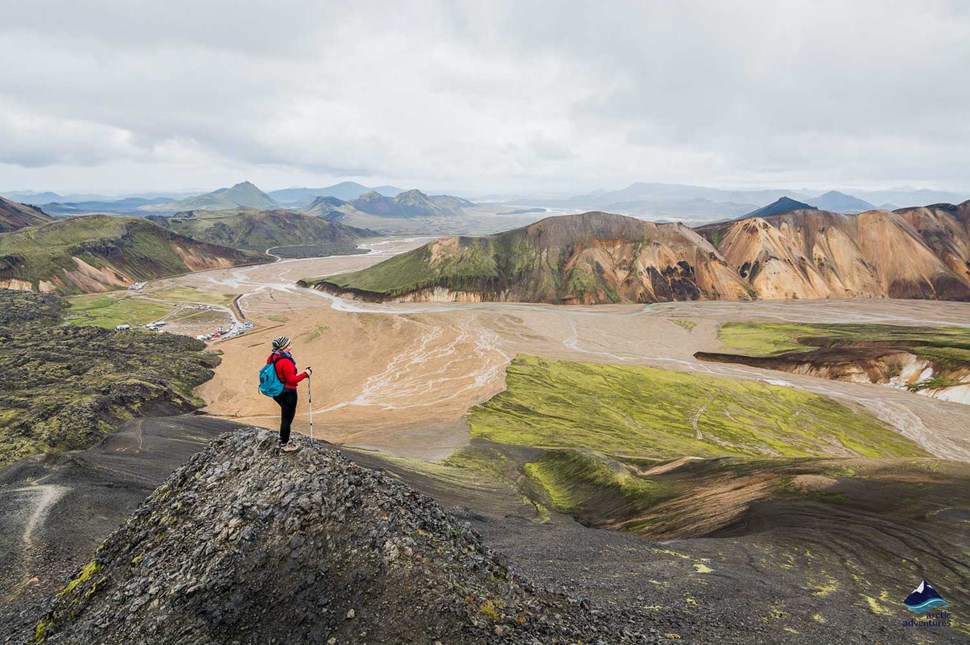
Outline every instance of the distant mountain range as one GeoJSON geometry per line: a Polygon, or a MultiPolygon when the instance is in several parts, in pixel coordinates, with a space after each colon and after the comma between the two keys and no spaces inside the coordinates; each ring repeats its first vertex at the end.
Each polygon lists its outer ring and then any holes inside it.
{"type": "Polygon", "coordinates": [[[0,235],[0,288],[47,291],[63,294],[99,292],[122,288],[136,282],[196,271],[270,261],[268,256],[197,241],[162,228],[144,218],[95,215],[64,220],[0,235]]]}
{"type": "Polygon", "coordinates": [[[344,201],[350,201],[356,199],[369,192],[375,192],[388,197],[395,197],[404,191],[398,188],[391,186],[368,187],[355,182],[348,181],[322,188],[294,188],[271,191],[268,195],[277,202],[288,206],[301,207],[309,205],[318,197],[334,197],[344,201]]]}
{"type": "Polygon", "coordinates": [[[43,210],[22,204],[0,197],[0,233],[5,233],[27,227],[46,223],[52,220],[43,210]]]}
{"type": "Polygon", "coordinates": [[[475,206],[472,202],[461,198],[445,195],[437,195],[429,196],[416,189],[403,192],[393,198],[385,196],[373,191],[365,194],[352,201],[351,205],[356,209],[362,212],[383,217],[408,218],[461,215],[463,207],[475,206]]]}
{"type": "Polygon", "coordinates": [[[777,189],[726,189],[678,184],[638,182],[620,190],[610,191],[597,191],[564,199],[519,199],[506,201],[517,205],[606,211],[659,220],[683,221],[695,225],[743,216],[783,197],[834,212],[855,213],[879,207],[888,209],[934,203],[959,203],[970,198],[970,193],[959,193],[921,189],[898,189],[874,191],[856,190],[851,195],[837,191],[829,191],[821,195],[807,190],[777,189]]]}
{"type": "MultiPolygon", "coordinates": [[[[566,211],[595,210],[626,214],[658,221],[682,221],[693,226],[746,215],[765,205],[784,197],[831,212],[856,213],[877,208],[891,210],[904,207],[936,203],[960,203],[970,198],[970,192],[964,193],[905,187],[881,190],[828,191],[823,194],[805,189],[772,188],[764,189],[728,189],[682,184],[637,182],[619,190],[603,190],[562,198],[513,197],[509,195],[490,200],[523,207],[546,207],[566,211]]],[[[264,192],[247,182],[200,195],[157,193],[116,197],[94,194],[61,195],[53,192],[14,191],[4,194],[10,200],[43,207],[48,214],[59,216],[93,213],[117,213],[121,214],[172,213],[182,210],[219,209],[242,207],[265,208],[306,208],[318,197],[333,197],[350,203],[373,191],[391,199],[406,191],[391,185],[372,187],[349,181],[319,188],[298,187],[264,192]]],[[[387,210],[377,215],[389,216],[387,210]]]]}
{"type": "Polygon", "coordinates": [[[958,206],[948,204],[846,215],[808,208],[762,217],[753,217],[690,229],[681,224],[658,224],[600,212],[549,218],[526,227],[491,236],[444,238],[364,270],[307,282],[321,290],[372,300],[440,301],[472,301],[487,300],[585,304],[709,299],[908,298],[970,301],[970,204],[970,200],[958,206]]]}
{"type": "Polygon", "coordinates": [[[332,221],[359,224],[374,221],[378,226],[381,219],[410,219],[428,217],[450,217],[463,214],[463,208],[475,206],[472,202],[462,198],[446,195],[435,195],[429,196],[416,189],[412,189],[391,197],[372,191],[348,202],[334,197],[318,197],[300,212],[332,221]]]}
{"type": "Polygon", "coordinates": [[[175,203],[175,199],[164,197],[149,198],[133,197],[110,201],[51,202],[42,207],[48,212],[55,215],[77,215],[95,213],[128,214],[132,215],[141,214],[146,207],[159,206],[175,203]]]}

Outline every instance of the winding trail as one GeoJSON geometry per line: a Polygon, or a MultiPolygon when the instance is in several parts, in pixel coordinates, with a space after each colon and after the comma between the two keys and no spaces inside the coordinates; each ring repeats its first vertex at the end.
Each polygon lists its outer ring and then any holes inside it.
{"type": "Polygon", "coordinates": [[[43,526],[50,512],[60,499],[70,491],[70,487],[53,484],[43,484],[38,481],[29,486],[11,489],[4,491],[5,495],[26,495],[33,498],[25,505],[29,510],[19,540],[19,559],[22,572],[20,579],[4,596],[9,599],[16,596],[34,577],[32,566],[33,559],[39,554],[41,550],[36,543],[35,535],[39,528],[43,526]]]}

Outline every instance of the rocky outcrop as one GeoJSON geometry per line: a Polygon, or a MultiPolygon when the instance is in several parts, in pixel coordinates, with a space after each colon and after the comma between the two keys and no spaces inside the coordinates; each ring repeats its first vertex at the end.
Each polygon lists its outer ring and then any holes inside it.
{"type": "Polygon", "coordinates": [[[432,500],[384,473],[360,468],[326,444],[311,445],[305,438],[296,438],[304,450],[291,456],[276,453],[273,433],[253,429],[223,436],[178,471],[145,502],[75,575],[37,627],[38,640],[54,643],[124,642],[193,643],[508,642],[512,643],[585,642],[643,642],[651,638],[612,626],[579,603],[536,589],[502,565],[468,526],[454,519],[432,500]]]}

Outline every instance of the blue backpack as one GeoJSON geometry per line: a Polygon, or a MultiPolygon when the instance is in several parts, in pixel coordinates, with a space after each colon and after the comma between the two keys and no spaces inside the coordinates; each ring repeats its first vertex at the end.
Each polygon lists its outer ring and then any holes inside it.
{"type": "Polygon", "coordinates": [[[270,397],[275,397],[283,392],[284,387],[277,374],[276,369],[276,359],[261,368],[259,372],[259,392],[270,397]]]}

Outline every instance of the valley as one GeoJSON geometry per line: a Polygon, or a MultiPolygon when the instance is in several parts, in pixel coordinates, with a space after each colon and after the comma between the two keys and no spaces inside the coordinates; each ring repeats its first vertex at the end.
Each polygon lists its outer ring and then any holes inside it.
{"type": "MultiPolygon", "coordinates": [[[[656,367],[781,384],[862,406],[941,458],[970,459],[970,440],[962,434],[964,407],[869,384],[839,382],[737,365],[717,364],[694,359],[696,351],[719,351],[718,326],[724,322],[743,321],[965,325],[969,306],[961,303],[873,300],[771,302],[684,302],[639,305],[560,306],[516,303],[373,303],[342,299],[323,292],[296,287],[295,282],[307,274],[358,270],[427,241],[415,238],[377,243],[374,254],[278,262],[274,264],[193,274],[157,283],[166,287],[185,286],[237,296],[240,308],[258,327],[247,335],[217,343],[224,360],[214,379],[200,390],[212,414],[272,427],[276,416],[275,403],[250,396],[248,387],[233,376],[262,361],[271,337],[284,332],[301,345],[296,355],[300,365],[327,366],[326,382],[314,383],[315,416],[328,439],[415,456],[423,454],[435,458],[468,440],[462,419],[468,409],[503,390],[505,367],[519,353],[559,359],[656,367]],[[675,321],[693,322],[689,329],[675,321]]],[[[301,414],[296,421],[305,430],[306,417],[301,414]]]]}
{"type": "MultiPolygon", "coordinates": [[[[963,605],[953,594],[969,572],[951,555],[967,549],[962,529],[970,459],[966,406],[868,382],[829,379],[757,365],[710,360],[702,353],[812,350],[799,344],[802,332],[844,325],[868,335],[891,324],[896,340],[914,334],[962,334],[970,328],[970,303],[917,300],[682,301],[645,304],[558,305],[514,302],[369,302],[298,286],[307,277],[356,272],[424,246],[428,237],[389,237],[362,242],[363,253],[224,268],[149,281],[136,290],[75,297],[67,314],[70,323],[111,325],[123,319],[171,317],[166,330],[190,335],[196,330],[182,316],[195,311],[248,320],[256,326],[244,334],[210,341],[208,348],[221,356],[213,378],[194,390],[212,421],[273,429],[279,421],[276,403],[255,393],[255,374],[274,336],[289,335],[299,367],[312,365],[314,439],[340,445],[347,456],[361,465],[382,469],[452,509],[532,579],[565,593],[578,583],[591,602],[636,626],[655,625],[660,641],[782,642],[780,637],[806,643],[833,638],[843,624],[870,633],[887,633],[900,616],[896,597],[914,576],[931,575],[959,611],[963,605]],[[726,603],[742,589],[743,607],[726,603]],[[901,557],[911,564],[888,566],[901,557]]],[[[952,642],[970,628],[956,620],[953,629],[935,634],[938,642],[952,642]]],[[[309,413],[303,401],[293,427],[308,435],[309,413]]],[[[15,504],[28,523],[34,497],[26,495],[15,504]]],[[[12,478],[10,490],[28,490],[34,479],[12,478]]]]}

